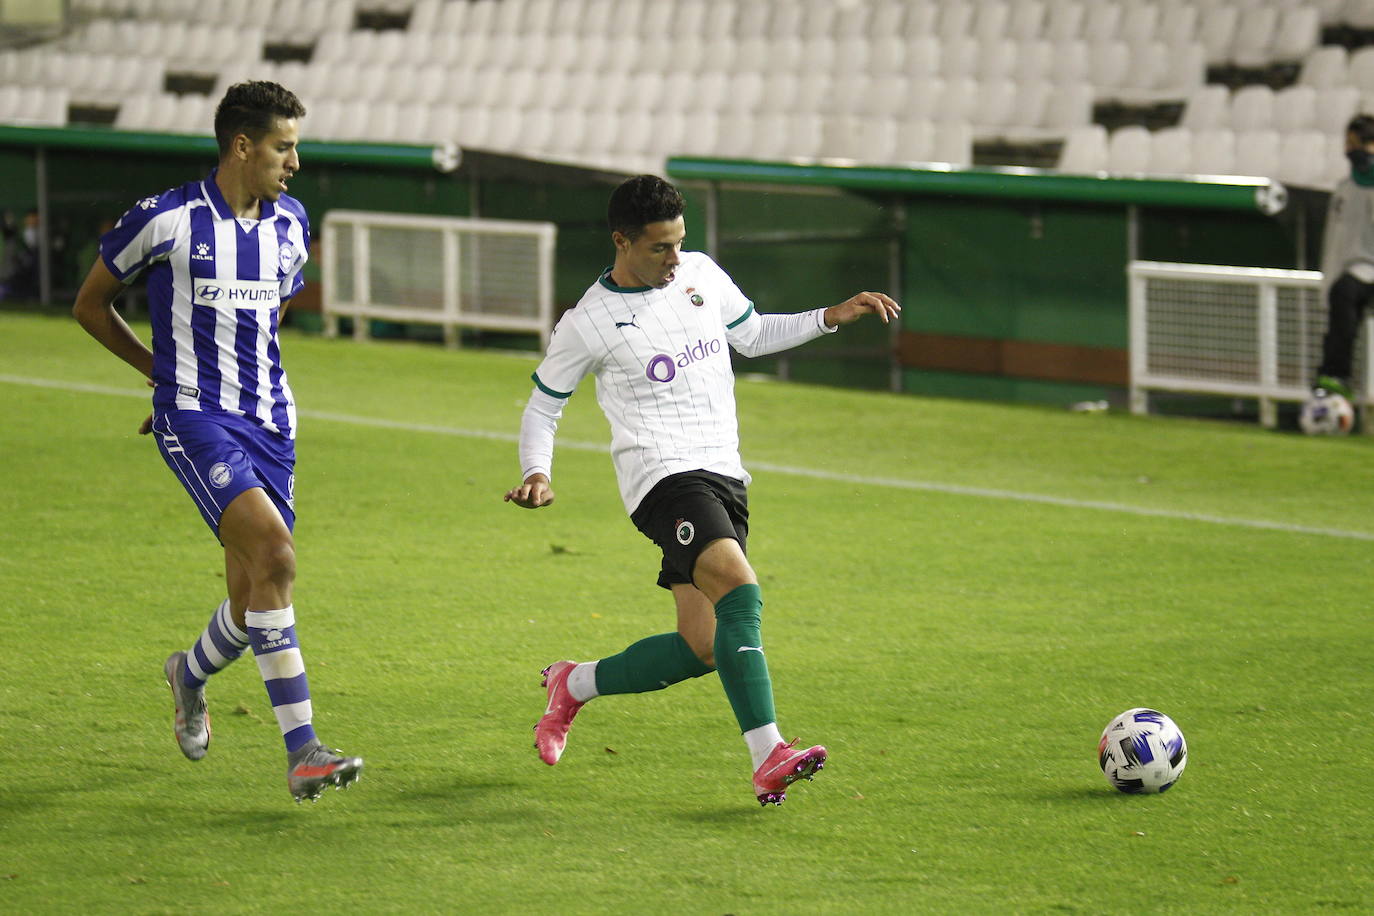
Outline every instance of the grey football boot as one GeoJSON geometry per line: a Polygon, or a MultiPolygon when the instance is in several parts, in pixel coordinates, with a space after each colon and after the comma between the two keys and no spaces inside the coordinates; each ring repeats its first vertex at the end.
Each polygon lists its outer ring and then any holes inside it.
{"type": "Polygon", "coordinates": [[[339,751],[327,748],[316,739],[310,743],[289,754],[287,776],[289,789],[297,804],[305,799],[317,800],[328,785],[340,790],[346,788],[359,778],[364,765],[363,759],[358,757],[343,757],[339,751]]]}
{"type": "Polygon", "coordinates": [[[182,752],[189,760],[198,761],[206,755],[211,736],[210,719],[203,686],[199,688],[189,688],[184,685],[182,678],[185,667],[186,652],[179,651],[171,654],[164,664],[164,674],[171,691],[174,702],[174,735],[182,752]]]}

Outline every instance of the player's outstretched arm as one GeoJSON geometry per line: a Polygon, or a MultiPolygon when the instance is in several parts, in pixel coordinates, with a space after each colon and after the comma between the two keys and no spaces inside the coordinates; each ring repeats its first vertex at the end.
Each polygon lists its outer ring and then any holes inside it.
{"type": "Polygon", "coordinates": [[[876,314],[885,323],[898,317],[901,311],[901,306],[886,294],[874,292],[861,292],[842,303],[825,309],[824,320],[827,327],[834,328],[852,323],[865,315],[876,314]]]}
{"type": "Polygon", "coordinates": [[[549,505],[554,501],[554,493],[551,488],[549,478],[541,473],[534,473],[527,478],[523,484],[507,492],[504,497],[505,501],[512,502],[523,508],[534,509],[549,505]]]}

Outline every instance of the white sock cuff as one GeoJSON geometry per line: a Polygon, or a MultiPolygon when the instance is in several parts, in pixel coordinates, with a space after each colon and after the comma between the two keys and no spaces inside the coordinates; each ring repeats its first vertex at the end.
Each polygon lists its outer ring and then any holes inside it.
{"type": "Polygon", "coordinates": [[[569,673],[567,681],[567,688],[573,699],[583,703],[599,695],[596,686],[595,673],[597,665],[597,661],[578,663],[569,673]]]}
{"type": "Polygon", "coordinates": [[[293,626],[295,622],[293,605],[280,609],[260,611],[246,611],[245,616],[245,624],[248,628],[265,629],[273,628],[280,629],[293,626]]]}
{"type": "Polygon", "coordinates": [[[249,640],[248,634],[239,628],[233,619],[230,602],[227,597],[221,604],[218,611],[218,617],[221,623],[228,633],[240,642],[246,644],[249,640]]]}

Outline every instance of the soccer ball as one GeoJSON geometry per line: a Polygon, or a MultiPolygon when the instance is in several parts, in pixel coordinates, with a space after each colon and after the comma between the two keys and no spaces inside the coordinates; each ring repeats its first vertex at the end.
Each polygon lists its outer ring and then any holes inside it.
{"type": "Polygon", "coordinates": [[[1323,393],[1309,398],[1303,405],[1299,418],[1299,426],[1306,435],[1344,435],[1350,433],[1354,420],[1354,410],[1348,400],[1340,394],[1330,393],[1323,393]]]}
{"type": "Polygon", "coordinates": [[[1168,716],[1150,708],[1133,708],[1118,715],[1105,728],[1100,738],[1098,751],[1100,767],[1108,781],[1120,791],[1132,794],[1161,793],[1173,786],[1187,764],[1187,746],[1182,732],[1168,716]]]}

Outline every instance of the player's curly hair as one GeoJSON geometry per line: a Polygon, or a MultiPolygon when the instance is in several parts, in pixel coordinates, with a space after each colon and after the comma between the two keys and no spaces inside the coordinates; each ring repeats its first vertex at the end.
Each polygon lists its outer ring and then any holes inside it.
{"type": "Polygon", "coordinates": [[[684,198],[675,186],[658,176],[644,174],[628,179],[617,187],[611,194],[608,206],[608,225],[612,232],[619,232],[632,242],[643,233],[645,226],[651,223],[676,219],[684,213],[684,198]]]}
{"type": "Polygon", "coordinates": [[[227,153],[235,135],[244,134],[256,142],[271,129],[275,118],[302,118],[307,111],[295,94],[275,82],[265,81],[246,81],[231,85],[218,105],[214,120],[214,129],[220,155],[227,153]]]}

